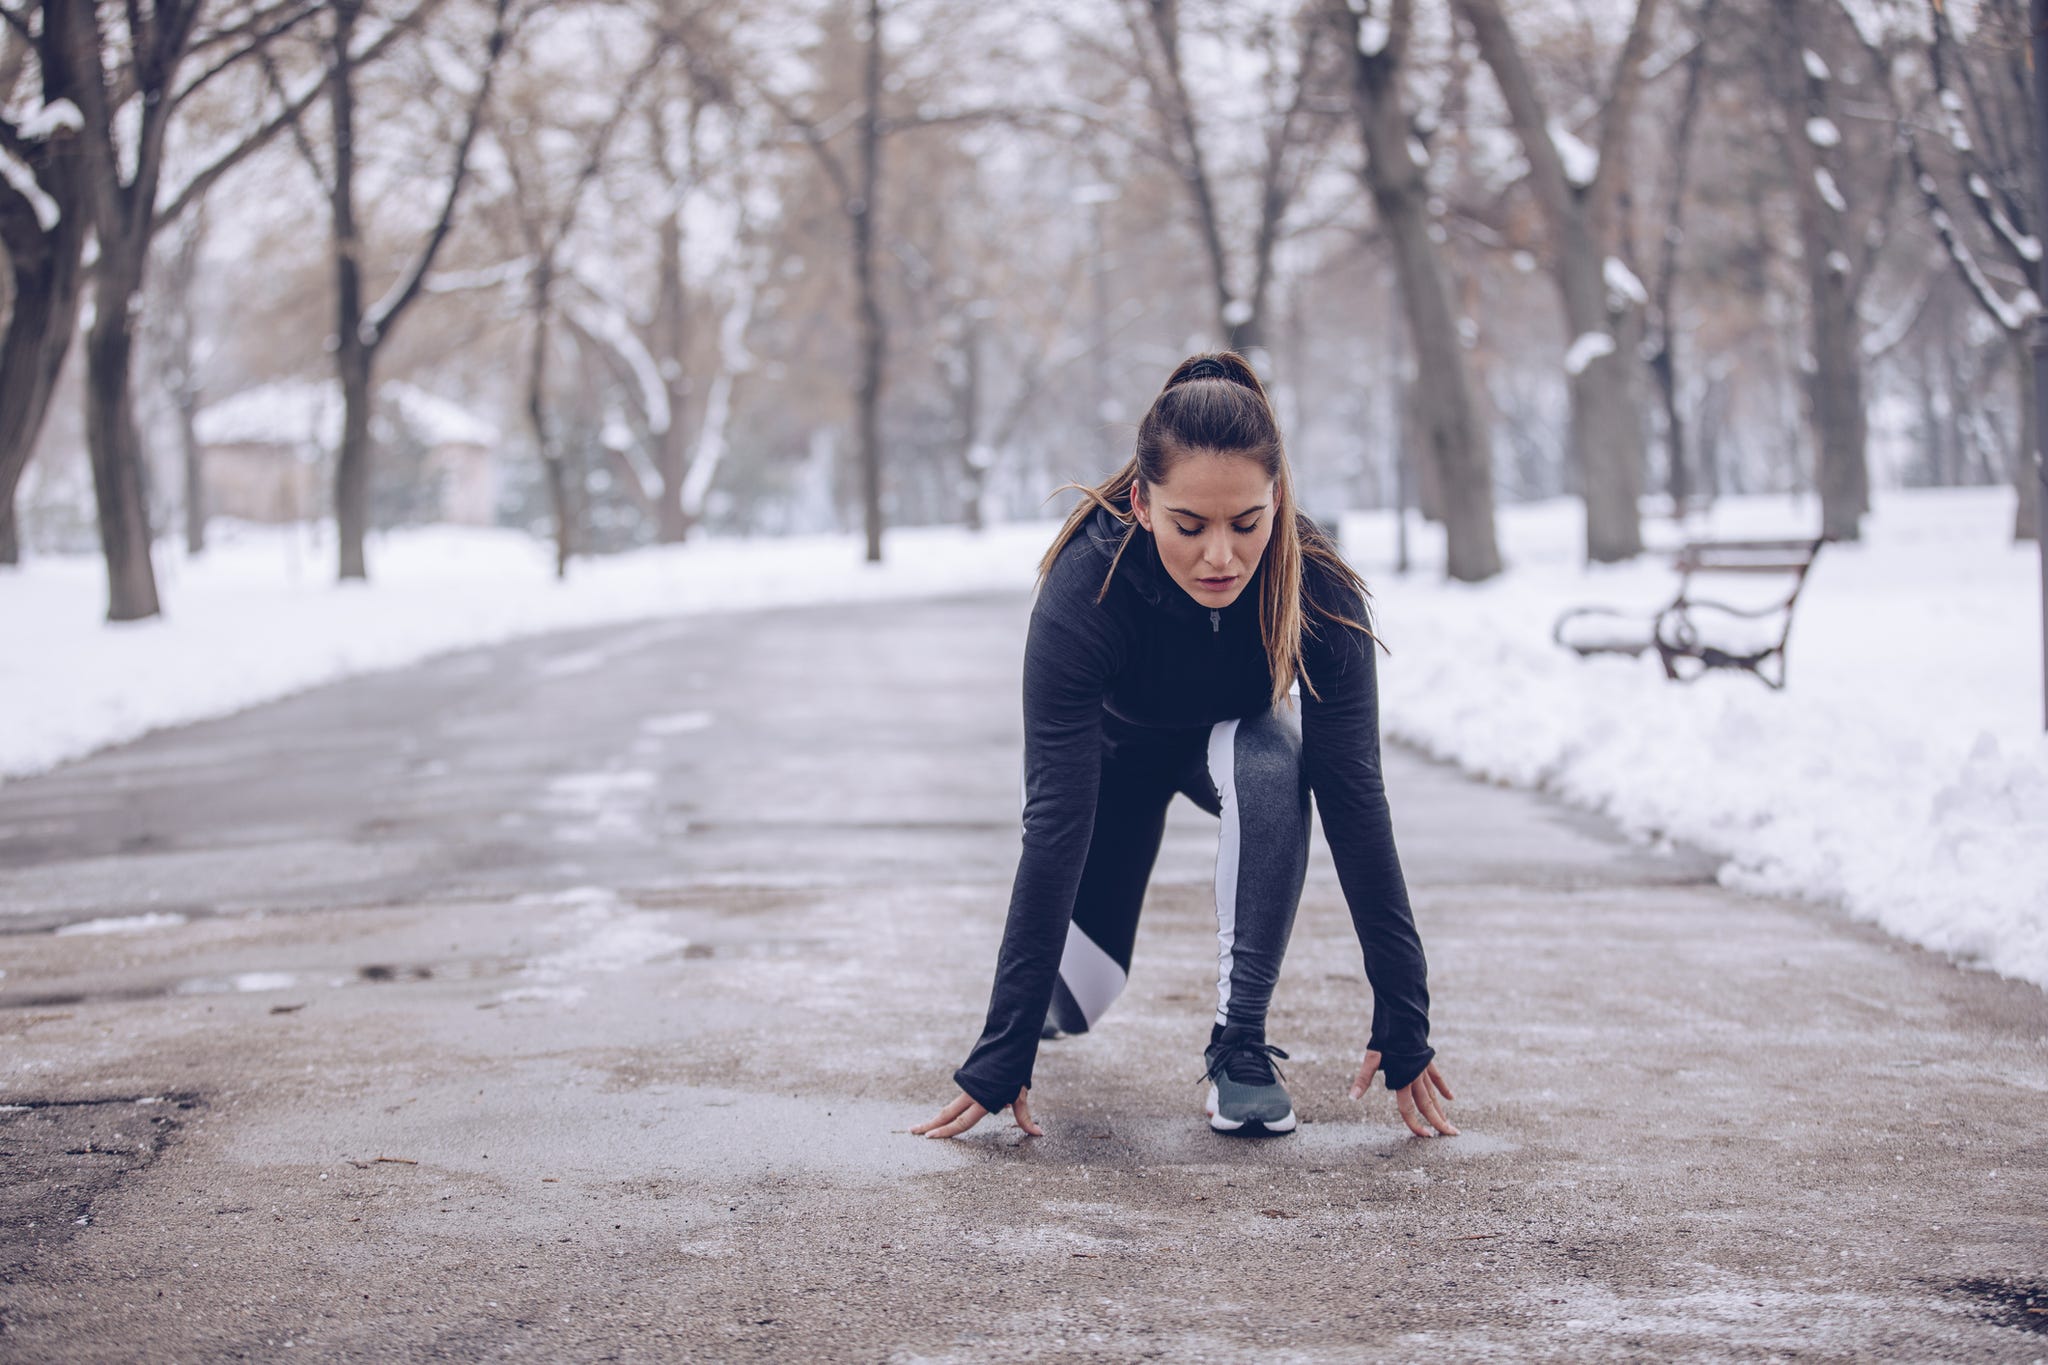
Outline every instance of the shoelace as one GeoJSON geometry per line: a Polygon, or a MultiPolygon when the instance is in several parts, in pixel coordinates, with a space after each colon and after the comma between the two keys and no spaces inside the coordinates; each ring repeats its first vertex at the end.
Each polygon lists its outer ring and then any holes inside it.
{"type": "Polygon", "coordinates": [[[1272,1059],[1288,1059],[1290,1055],[1278,1047],[1264,1042],[1234,1041],[1221,1046],[1201,1077],[1200,1081],[1214,1081],[1223,1075],[1240,1084],[1265,1085],[1274,1083],[1275,1078],[1284,1079],[1284,1074],[1272,1059]]]}

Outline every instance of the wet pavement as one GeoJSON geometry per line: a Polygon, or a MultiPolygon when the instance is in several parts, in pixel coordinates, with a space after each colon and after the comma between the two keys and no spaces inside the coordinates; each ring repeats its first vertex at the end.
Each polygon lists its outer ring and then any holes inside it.
{"type": "Polygon", "coordinates": [[[1723,892],[1698,854],[1635,848],[1597,820],[1390,750],[1387,785],[1432,973],[1436,1037],[1463,1137],[1411,1139],[1385,1093],[1345,1100],[1370,1009],[1354,938],[1321,844],[1272,1019],[1305,1126],[1294,1137],[1247,1143],[1207,1131],[1197,1081],[1211,989],[1213,820],[1178,806],[1141,928],[1133,987],[1095,1034],[1047,1046],[1033,1099],[1048,1136],[1024,1140],[1004,1117],[951,1144],[906,1135],[953,1094],[948,1077],[978,1030],[1015,855],[1021,598],[687,619],[536,640],[340,685],[108,752],[0,794],[0,1359],[1080,1360],[2048,1359],[2048,995],[1956,967],[1823,909],[1723,892]]]}

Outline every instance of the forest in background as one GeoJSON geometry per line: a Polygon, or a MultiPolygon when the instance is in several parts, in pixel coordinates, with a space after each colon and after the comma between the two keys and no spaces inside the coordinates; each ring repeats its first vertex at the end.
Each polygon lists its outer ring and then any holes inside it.
{"type": "Polygon", "coordinates": [[[114,620],[155,615],[154,538],[206,539],[200,412],[282,380],[334,384],[344,413],[317,470],[342,578],[367,574],[366,531],[432,515],[417,438],[383,386],[398,377],[496,426],[500,519],[552,539],[559,560],[696,534],[861,529],[880,558],[886,527],[1038,516],[1053,488],[1115,468],[1163,375],[1189,351],[1234,346],[1270,378],[1308,511],[1411,505],[1446,526],[1446,573],[1471,581],[1497,574],[1496,506],[1563,495],[1585,499],[1588,559],[1633,557],[1645,507],[1682,509],[1724,492],[1812,492],[1827,535],[1855,539],[1873,487],[2011,483],[2016,537],[2037,532],[2030,333],[2040,252],[2024,5],[2008,0],[1314,0],[1241,4],[1132,0],[984,7],[944,1],[166,0],[158,5],[6,0],[0,39],[0,308],[0,563],[38,549],[102,548],[114,620]]]}

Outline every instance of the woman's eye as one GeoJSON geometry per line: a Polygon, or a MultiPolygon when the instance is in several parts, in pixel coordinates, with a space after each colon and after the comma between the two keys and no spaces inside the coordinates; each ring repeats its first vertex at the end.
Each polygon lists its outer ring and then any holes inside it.
{"type": "Polygon", "coordinates": [[[1200,535],[1200,529],[1190,529],[1176,522],[1174,524],[1176,530],[1183,536],[1191,538],[1200,535]]]}
{"type": "Polygon", "coordinates": [[[1256,521],[1249,525],[1242,525],[1232,524],[1232,529],[1241,534],[1250,534],[1258,529],[1258,524],[1256,521]]]}

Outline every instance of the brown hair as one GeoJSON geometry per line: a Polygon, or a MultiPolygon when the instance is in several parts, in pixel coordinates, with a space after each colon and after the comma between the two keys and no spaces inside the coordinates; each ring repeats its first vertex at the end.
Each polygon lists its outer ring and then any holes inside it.
{"type": "MultiPolygon", "coordinates": [[[[1039,564],[1041,583],[1061,552],[1101,506],[1127,526],[1096,600],[1105,598],[1116,566],[1139,529],[1131,502],[1134,485],[1162,483],[1175,462],[1194,452],[1252,458],[1276,483],[1273,533],[1264,552],[1259,590],[1259,621],[1273,679],[1273,705],[1282,705],[1297,674],[1311,696],[1317,695],[1301,664],[1303,635],[1315,629],[1303,609],[1303,561],[1314,560],[1368,602],[1367,587],[1318,528],[1296,511],[1288,463],[1271,403],[1258,377],[1241,355],[1223,350],[1189,357],[1177,366],[1139,424],[1135,452],[1123,468],[1099,485],[1067,484],[1083,494],[1039,564]]],[[[1316,614],[1378,640],[1367,624],[1316,605],[1316,614]]]]}

